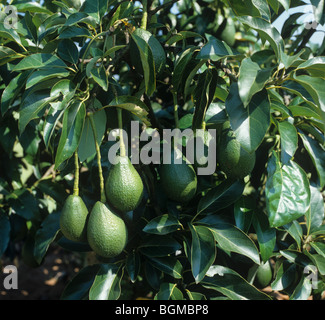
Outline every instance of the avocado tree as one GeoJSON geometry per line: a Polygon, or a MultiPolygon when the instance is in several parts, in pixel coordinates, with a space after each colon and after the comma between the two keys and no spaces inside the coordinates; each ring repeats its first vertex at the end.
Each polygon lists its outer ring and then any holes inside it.
{"type": "Polygon", "coordinates": [[[312,36],[322,33],[317,29],[325,24],[324,2],[311,0],[308,15],[303,1],[163,0],[126,1],[122,0],[51,0],[37,1],[15,0],[0,4],[0,92],[1,96],[0,147],[0,255],[22,259],[25,264],[37,268],[46,260],[49,248],[55,246],[82,256],[95,254],[95,263],[84,262],[78,273],[68,280],[61,299],[132,299],[143,296],[159,300],[274,299],[273,292],[279,292],[294,300],[312,298],[321,300],[325,285],[325,254],[324,199],[325,173],[325,42],[310,43],[312,36]],[[185,154],[191,140],[195,150],[203,149],[208,163],[185,154]],[[172,145],[176,148],[166,157],[164,138],[166,133],[173,132],[172,145]],[[201,172],[212,164],[213,171],[206,175],[201,172]],[[279,18],[283,20],[283,28],[276,28],[279,18]],[[188,140],[185,132],[194,134],[188,140]]]}

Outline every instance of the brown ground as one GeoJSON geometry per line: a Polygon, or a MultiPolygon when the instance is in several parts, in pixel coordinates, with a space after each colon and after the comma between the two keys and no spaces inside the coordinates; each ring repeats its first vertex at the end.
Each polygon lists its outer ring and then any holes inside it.
{"type": "Polygon", "coordinates": [[[1,263],[3,267],[10,264],[14,264],[18,270],[18,289],[14,289],[6,290],[3,285],[3,279],[9,275],[0,273],[0,300],[56,300],[60,299],[61,294],[69,279],[78,272],[82,263],[81,258],[60,248],[53,248],[47,254],[43,264],[37,268],[30,268],[18,259],[11,261],[7,259],[3,259],[1,263]]]}

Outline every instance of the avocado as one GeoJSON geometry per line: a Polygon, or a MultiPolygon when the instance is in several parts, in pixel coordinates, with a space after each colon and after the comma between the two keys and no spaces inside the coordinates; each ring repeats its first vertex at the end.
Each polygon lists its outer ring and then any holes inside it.
{"type": "Polygon", "coordinates": [[[233,130],[231,129],[229,121],[227,121],[223,124],[221,134],[220,141],[217,147],[217,160],[220,166],[220,169],[228,176],[226,178],[241,179],[250,174],[254,167],[256,159],[255,152],[249,153],[241,147],[240,143],[237,139],[233,130]]]}
{"type": "Polygon", "coordinates": [[[171,164],[162,164],[160,167],[160,177],[161,183],[165,193],[169,199],[182,203],[187,203],[195,196],[197,188],[197,177],[194,169],[192,165],[188,163],[183,155],[180,150],[176,149],[171,152],[171,164]],[[181,163],[179,164],[174,162],[175,158],[174,157],[175,153],[178,160],[181,156],[181,163]]]}
{"type": "Polygon", "coordinates": [[[117,156],[116,158],[117,164],[113,164],[108,174],[105,184],[105,190],[108,203],[122,213],[132,211],[138,206],[141,201],[143,197],[143,192],[144,188],[142,180],[140,176],[127,156],[117,156]]]}
{"type": "Polygon", "coordinates": [[[87,237],[89,245],[93,249],[95,253],[104,258],[112,258],[118,256],[123,250],[127,242],[128,232],[125,224],[122,218],[114,212],[105,204],[99,201],[97,201],[93,207],[90,214],[88,223],[87,228],[87,237]]]}
{"type": "Polygon", "coordinates": [[[86,233],[86,227],[88,216],[88,210],[85,204],[80,196],[74,195],[70,195],[66,200],[62,209],[60,217],[60,227],[61,231],[66,238],[70,240],[80,242],[84,242],[87,240],[86,233]]]}
{"type": "Polygon", "coordinates": [[[269,261],[265,261],[267,262],[263,263],[258,267],[256,275],[256,279],[258,283],[261,288],[266,288],[264,287],[268,286],[272,279],[272,270],[271,265],[269,261]]]}

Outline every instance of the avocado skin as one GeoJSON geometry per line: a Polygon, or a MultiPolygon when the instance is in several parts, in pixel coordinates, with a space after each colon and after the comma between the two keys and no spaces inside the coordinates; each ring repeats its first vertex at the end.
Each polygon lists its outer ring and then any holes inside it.
{"type": "Polygon", "coordinates": [[[182,162],[179,164],[174,162],[174,156],[175,152],[173,150],[171,153],[171,164],[162,164],[160,168],[160,175],[161,183],[165,193],[169,199],[182,203],[187,203],[195,196],[197,188],[197,177],[194,169],[191,164],[187,163],[185,159],[182,155],[182,162]]]}
{"type": "Polygon", "coordinates": [[[141,201],[143,197],[144,186],[141,178],[139,174],[136,170],[131,162],[128,157],[124,156],[116,156],[117,164],[112,165],[105,183],[105,189],[107,200],[112,206],[121,212],[124,213],[131,211],[137,208],[141,201]]]}
{"type": "Polygon", "coordinates": [[[93,249],[95,253],[102,257],[107,258],[112,258],[118,256],[123,250],[127,242],[128,234],[126,226],[122,218],[115,213],[105,204],[99,201],[97,201],[91,211],[87,227],[87,237],[89,245],[93,249]]]}
{"type": "Polygon", "coordinates": [[[266,261],[266,262],[260,265],[257,270],[256,277],[257,281],[261,288],[265,288],[271,282],[272,278],[272,270],[271,265],[269,261],[266,261]]]}
{"type": "Polygon", "coordinates": [[[88,210],[85,204],[80,196],[74,195],[70,195],[66,200],[62,209],[60,217],[60,227],[61,231],[66,238],[73,241],[80,242],[86,242],[87,240],[86,232],[87,228],[88,210]]]}
{"type": "Polygon", "coordinates": [[[241,179],[250,174],[253,169],[255,165],[256,157],[255,152],[249,153],[241,147],[241,146],[235,135],[234,131],[231,129],[229,121],[226,121],[223,125],[221,133],[220,141],[217,148],[217,160],[220,166],[220,169],[228,176],[226,178],[241,179]]]}

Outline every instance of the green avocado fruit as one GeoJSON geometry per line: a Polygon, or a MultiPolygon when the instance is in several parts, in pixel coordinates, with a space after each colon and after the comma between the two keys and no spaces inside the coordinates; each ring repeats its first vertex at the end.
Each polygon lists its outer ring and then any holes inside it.
{"type": "Polygon", "coordinates": [[[268,286],[272,279],[272,270],[271,265],[269,261],[266,261],[266,262],[262,264],[258,267],[256,275],[256,279],[258,283],[261,288],[266,288],[264,287],[268,286]]]}
{"type": "MultiPolygon", "coordinates": [[[[137,28],[133,34],[138,37],[144,40],[149,46],[152,52],[154,62],[155,66],[155,73],[159,74],[164,70],[166,62],[166,55],[164,50],[161,44],[155,37],[152,33],[148,31],[141,28],[137,28]]],[[[143,68],[141,62],[141,58],[139,50],[133,38],[130,42],[131,61],[135,68],[138,72],[143,73],[143,68]]]]}
{"type": "Polygon", "coordinates": [[[241,146],[235,135],[234,131],[231,129],[229,121],[227,121],[223,124],[221,134],[220,141],[217,147],[217,160],[220,166],[220,168],[227,176],[227,178],[241,179],[250,174],[254,167],[256,159],[255,152],[249,153],[241,147],[241,146]]]}
{"type": "Polygon", "coordinates": [[[221,34],[220,38],[228,44],[228,45],[232,47],[235,44],[236,40],[235,38],[236,30],[234,22],[232,18],[227,18],[227,23],[224,29],[221,34]]]}
{"type": "Polygon", "coordinates": [[[117,156],[116,158],[117,164],[113,164],[108,174],[105,184],[105,190],[108,203],[121,212],[124,213],[131,211],[137,208],[141,201],[143,197],[143,192],[144,188],[142,180],[140,176],[127,156],[117,156]]]}
{"type": "Polygon", "coordinates": [[[160,178],[163,189],[168,198],[177,202],[184,203],[188,202],[195,196],[197,188],[197,178],[196,173],[192,165],[186,161],[180,150],[176,149],[171,152],[171,164],[162,164],[160,167],[160,178]],[[181,159],[181,163],[175,162],[174,156],[176,153],[176,159],[181,159]]]}
{"type": "Polygon", "coordinates": [[[74,195],[70,195],[66,200],[62,209],[60,217],[60,227],[61,231],[66,238],[73,241],[80,242],[86,242],[87,240],[86,232],[87,228],[88,210],[84,202],[80,196],[74,195]]]}
{"type": "Polygon", "coordinates": [[[87,235],[88,243],[95,253],[104,258],[112,258],[117,256],[122,252],[125,247],[127,242],[128,234],[126,226],[123,219],[118,215],[111,210],[107,205],[99,201],[97,201],[91,211],[87,227],[87,235]]]}

